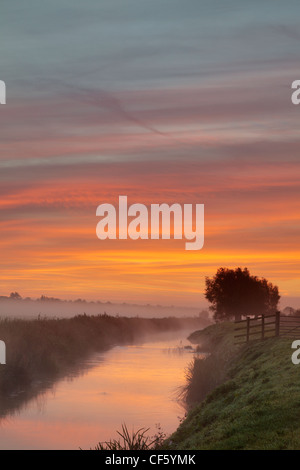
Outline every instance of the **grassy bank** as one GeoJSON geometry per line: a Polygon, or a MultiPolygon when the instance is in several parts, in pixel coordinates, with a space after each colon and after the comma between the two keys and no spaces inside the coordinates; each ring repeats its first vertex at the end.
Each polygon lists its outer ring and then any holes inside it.
{"type": "Polygon", "coordinates": [[[291,346],[292,340],[274,338],[259,342],[250,343],[241,347],[234,346],[233,335],[234,324],[219,324],[211,326],[200,332],[195,332],[190,339],[199,344],[200,349],[210,351],[211,355],[205,360],[195,360],[190,369],[185,394],[191,408],[186,418],[172,436],[166,441],[165,446],[176,449],[300,449],[300,366],[293,365],[291,358],[292,351],[291,346]]]}
{"type": "Polygon", "coordinates": [[[142,318],[114,317],[106,315],[92,316],[81,315],[70,319],[38,319],[29,321],[20,319],[8,320],[0,319],[0,339],[5,342],[7,352],[6,365],[0,365],[0,416],[5,414],[8,408],[15,405],[18,401],[13,398],[18,395],[23,401],[30,398],[40,391],[45,381],[53,381],[65,375],[69,370],[93,352],[104,351],[115,345],[129,344],[142,341],[146,336],[175,331],[184,328],[200,328],[203,324],[201,318],[160,318],[146,319],[142,318]]]}

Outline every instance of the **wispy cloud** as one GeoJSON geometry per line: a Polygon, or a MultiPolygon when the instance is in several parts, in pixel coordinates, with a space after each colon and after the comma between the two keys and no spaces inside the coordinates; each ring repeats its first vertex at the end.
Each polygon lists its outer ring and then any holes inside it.
{"type": "Polygon", "coordinates": [[[133,300],[198,303],[204,284],[204,275],[211,275],[219,265],[245,265],[279,283],[287,294],[297,295],[299,257],[299,110],[290,102],[290,84],[297,76],[299,69],[299,34],[295,22],[300,6],[295,0],[291,9],[276,1],[271,10],[269,1],[238,2],[154,0],[150,2],[111,0],[64,0],[39,3],[28,0],[21,14],[10,1],[1,6],[0,39],[5,51],[2,57],[1,79],[7,81],[8,103],[0,117],[0,245],[2,253],[1,284],[5,290],[18,290],[29,294],[36,292],[99,297],[99,285],[107,298],[133,300]],[[127,194],[131,202],[198,202],[206,205],[206,237],[204,250],[192,255],[184,252],[179,242],[124,242],[100,243],[95,234],[95,208],[102,202],[117,202],[118,194],[127,194]]]}

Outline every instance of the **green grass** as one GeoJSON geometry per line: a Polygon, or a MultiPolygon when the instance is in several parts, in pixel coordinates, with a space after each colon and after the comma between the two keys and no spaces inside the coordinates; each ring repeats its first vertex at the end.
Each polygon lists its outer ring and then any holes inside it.
{"type": "Polygon", "coordinates": [[[195,389],[193,396],[194,405],[175,433],[165,442],[164,447],[175,449],[233,449],[300,449],[300,367],[291,363],[291,346],[292,340],[276,338],[253,342],[241,347],[236,347],[233,343],[234,325],[226,324],[216,324],[192,335],[191,339],[200,344],[200,349],[209,349],[211,353],[209,366],[202,375],[190,377],[194,388],[199,389],[198,400],[203,399],[201,380],[209,380],[209,376],[217,373],[219,385],[209,391],[202,402],[195,406],[195,389]]]}

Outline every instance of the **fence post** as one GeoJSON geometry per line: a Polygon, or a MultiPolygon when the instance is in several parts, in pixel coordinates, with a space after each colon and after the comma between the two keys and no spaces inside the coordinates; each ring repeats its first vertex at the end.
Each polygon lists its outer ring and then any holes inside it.
{"type": "Polygon", "coordinates": [[[247,329],[246,338],[246,342],[249,342],[249,338],[250,334],[249,336],[250,330],[250,317],[247,317],[246,322],[247,320],[247,329]]]}
{"type": "Polygon", "coordinates": [[[261,338],[262,340],[264,339],[265,329],[265,317],[263,313],[262,315],[262,319],[261,317],[262,323],[262,334],[261,338]]]}
{"type": "Polygon", "coordinates": [[[275,329],[275,335],[278,337],[280,333],[280,312],[278,311],[276,312],[275,329]]]}

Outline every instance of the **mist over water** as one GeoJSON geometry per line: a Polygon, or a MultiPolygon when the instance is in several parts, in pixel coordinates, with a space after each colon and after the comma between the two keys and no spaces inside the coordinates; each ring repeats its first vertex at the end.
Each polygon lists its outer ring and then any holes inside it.
{"type": "Polygon", "coordinates": [[[54,318],[70,318],[76,315],[83,314],[91,315],[106,314],[115,316],[116,315],[132,317],[138,316],[148,318],[174,316],[194,316],[200,314],[201,308],[167,306],[155,305],[145,305],[129,304],[125,303],[119,304],[108,302],[65,301],[57,300],[7,300],[0,297],[0,317],[16,318],[35,318],[39,315],[54,318]]]}
{"type": "Polygon", "coordinates": [[[162,430],[168,434],[176,429],[185,412],[184,408],[177,400],[178,390],[185,382],[185,370],[194,355],[183,346],[190,344],[186,337],[192,330],[182,330],[175,333],[160,334],[132,345],[115,347],[108,352],[94,354],[88,359],[82,362],[78,370],[73,372],[40,395],[26,403],[16,414],[12,413],[0,421],[0,449],[68,449],[89,448],[95,446],[97,442],[117,437],[116,430],[121,429],[121,424],[125,422],[129,428],[150,427],[149,435],[156,433],[156,424],[160,423],[162,430]]]}

